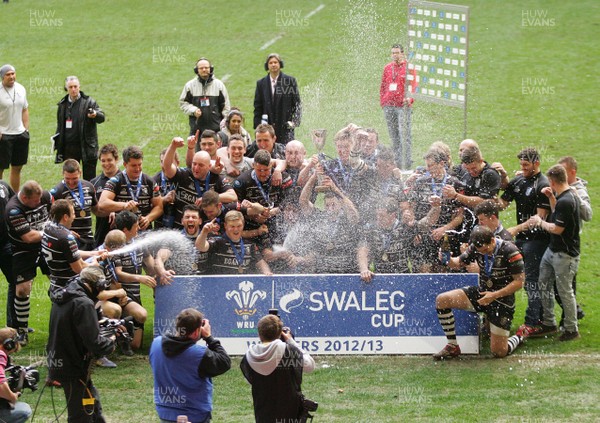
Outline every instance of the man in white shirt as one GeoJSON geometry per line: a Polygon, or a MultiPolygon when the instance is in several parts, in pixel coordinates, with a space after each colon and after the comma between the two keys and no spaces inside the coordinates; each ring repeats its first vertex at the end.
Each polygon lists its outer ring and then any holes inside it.
{"type": "Polygon", "coordinates": [[[15,192],[19,190],[21,169],[27,163],[29,147],[29,113],[25,87],[16,82],[16,70],[11,64],[5,64],[0,69],[0,77],[2,81],[2,86],[0,92],[0,179],[2,179],[4,170],[10,168],[10,185],[15,192]]]}

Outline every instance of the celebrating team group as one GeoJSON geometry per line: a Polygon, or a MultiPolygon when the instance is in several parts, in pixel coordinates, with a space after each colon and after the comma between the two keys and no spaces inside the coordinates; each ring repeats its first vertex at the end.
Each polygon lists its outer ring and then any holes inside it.
{"type": "MultiPolygon", "coordinates": [[[[186,83],[178,101],[191,126],[187,137],[174,136],[159,154],[161,171],[152,176],[142,172],[148,158],[137,145],[120,150],[113,144],[99,146],[97,127],[106,117],[94,99],[81,91],[77,76],[65,79],[66,96],[58,103],[56,134],[53,138],[57,164],[62,165],[62,177],[45,190],[38,181],[19,182],[22,168],[28,161],[29,115],[25,89],[16,82],[16,71],[10,64],[0,68],[0,176],[10,167],[10,184],[0,182],[0,264],[9,284],[6,324],[17,330],[19,344],[27,345],[32,284],[39,266],[50,279],[49,295],[53,303],[48,347],[60,351],[55,331],[65,331],[59,322],[69,300],[85,294],[101,306],[104,316],[116,319],[130,315],[133,323],[131,342],[121,345],[125,355],[141,347],[147,313],[142,303],[140,285],[172,284],[174,275],[187,274],[359,273],[363,283],[377,283],[378,273],[479,272],[479,285],[442,293],[436,299],[437,314],[449,344],[433,358],[448,359],[461,354],[456,337],[453,308],[485,313],[492,353],[499,358],[511,353],[524,339],[560,332],[554,313],[555,298],[563,308],[561,341],[579,338],[578,320],[584,316],[575,296],[582,223],[591,219],[592,211],[585,181],[577,177],[577,161],[568,155],[542,172],[540,152],[531,146],[515,152],[515,162],[502,164],[483,159],[486,148],[469,139],[460,142],[457,165],[453,165],[451,149],[443,142],[434,142],[419,161],[412,157],[410,126],[416,78],[405,62],[402,45],[392,46],[392,62],[384,69],[380,92],[381,105],[388,126],[391,148],[380,141],[377,130],[350,124],[334,134],[335,158],[319,153],[307,158],[305,144],[295,138],[294,129],[301,124],[302,107],[296,79],[282,72],[283,62],[278,54],[269,55],[264,65],[267,76],[257,81],[254,102],[253,133],[244,128],[244,112],[231,106],[225,83],[214,77],[214,67],[205,57],[197,61],[194,71],[198,76],[186,83]],[[175,245],[135,247],[144,236],[156,230],[176,232],[194,244],[193,258],[181,256],[175,245]],[[528,298],[524,322],[511,337],[510,332],[515,309],[515,293],[524,286],[528,298]],[[85,293],[71,283],[88,267],[100,267],[102,275],[90,275],[85,293]],[[515,201],[517,225],[504,229],[498,215],[515,201]],[[512,178],[506,168],[517,168],[521,169],[512,178]],[[411,171],[413,161],[422,165],[411,171]],[[102,171],[96,174],[98,160],[102,171]]],[[[108,343],[97,346],[98,364],[110,365],[108,343]]],[[[72,375],[63,368],[54,370],[54,377],[65,385],[72,375]]],[[[313,143],[323,145],[325,130],[313,130],[313,143]]]]}

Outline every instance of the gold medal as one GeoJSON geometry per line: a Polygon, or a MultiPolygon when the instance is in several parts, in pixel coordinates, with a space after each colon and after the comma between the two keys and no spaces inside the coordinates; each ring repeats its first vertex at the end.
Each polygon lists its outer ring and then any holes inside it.
{"type": "Polygon", "coordinates": [[[85,217],[86,217],[86,213],[85,210],[81,210],[79,214],[81,218],[82,216],[82,218],[85,217]]]}
{"type": "Polygon", "coordinates": [[[335,246],[334,244],[330,242],[330,243],[327,244],[326,249],[328,250],[332,250],[336,247],[335,246]]]}
{"type": "Polygon", "coordinates": [[[493,284],[493,281],[490,279],[486,281],[486,284],[488,288],[492,288],[493,284]]]}
{"type": "Polygon", "coordinates": [[[244,273],[244,267],[240,265],[238,268],[238,272],[241,274],[244,273]]]}
{"type": "Polygon", "coordinates": [[[388,256],[387,253],[384,253],[382,257],[382,261],[385,262],[389,261],[388,260],[388,256]]]}
{"type": "Polygon", "coordinates": [[[196,271],[197,269],[198,271],[198,267],[197,263],[193,263],[191,266],[192,270],[196,271]]]}

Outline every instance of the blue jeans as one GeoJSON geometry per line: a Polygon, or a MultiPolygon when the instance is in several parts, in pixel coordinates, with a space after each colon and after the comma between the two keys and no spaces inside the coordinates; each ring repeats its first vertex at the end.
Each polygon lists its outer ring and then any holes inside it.
{"type": "Polygon", "coordinates": [[[403,107],[385,106],[383,108],[388,128],[389,135],[392,142],[393,148],[395,154],[396,164],[400,169],[409,170],[412,166],[412,151],[411,128],[411,122],[412,108],[407,106],[403,107]]]}
{"type": "Polygon", "coordinates": [[[525,316],[525,324],[529,326],[537,326],[542,317],[542,304],[538,281],[539,277],[541,260],[547,248],[548,242],[537,240],[518,241],[515,243],[521,250],[523,254],[525,277],[525,290],[527,294],[528,304],[525,316]]]}
{"type": "Polygon", "coordinates": [[[572,286],[573,278],[577,271],[580,259],[580,256],[573,257],[563,252],[553,252],[548,248],[541,259],[539,283],[543,309],[543,325],[556,326],[556,321],[554,313],[554,286],[556,283],[556,288],[563,304],[564,316],[564,325],[565,331],[574,332],[578,330],[577,322],[576,301],[572,286]]]}
{"type": "Polygon", "coordinates": [[[22,423],[27,421],[31,415],[32,411],[30,407],[27,403],[19,401],[15,403],[14,409],[0,409],[0,422],[15,423],[22,423]]]}

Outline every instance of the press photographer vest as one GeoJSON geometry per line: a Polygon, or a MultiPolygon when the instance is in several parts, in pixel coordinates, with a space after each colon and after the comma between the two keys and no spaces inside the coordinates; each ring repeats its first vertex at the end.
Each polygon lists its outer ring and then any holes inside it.
{"type": "Polygon", "coordinates": [[[199,376],[198,371],[200,363],[206,351],[206,347],[196,344],[191,346],[181,353],[172,357],[167,357],[162,350],[162,337],[158,337],[153,340],[150,352],[150,359],[155,377],[154,388],[154,400],[158,414],[161,419],[176,421],[178,415],[187,415],[191,422],[204,421],[212,411],[212,398],[213,386],[211,378],[199,376]]]}

